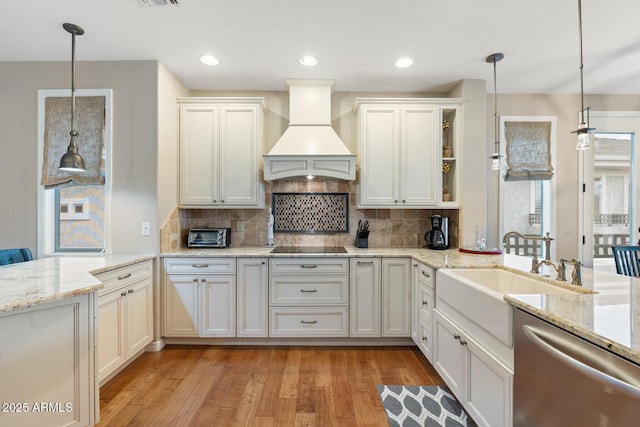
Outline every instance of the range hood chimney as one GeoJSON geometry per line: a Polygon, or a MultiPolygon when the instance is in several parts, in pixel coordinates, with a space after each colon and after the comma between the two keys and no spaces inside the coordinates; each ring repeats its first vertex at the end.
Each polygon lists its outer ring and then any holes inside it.
{"type": "Polygon", "coordinates": [[[326,177],[345,180],[355,180],[355,161],[356,155],[351,153],[331,127],[331,94],[335,80],[295,80],[285,80],[289,90],[290,99],[289,126],[268,154],[263,155],[264,161],[264,181],[295,177],[326,177]]]}

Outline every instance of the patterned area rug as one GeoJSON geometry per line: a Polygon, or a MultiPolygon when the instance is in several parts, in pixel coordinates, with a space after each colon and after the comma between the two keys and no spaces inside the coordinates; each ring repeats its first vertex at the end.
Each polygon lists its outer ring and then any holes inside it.
{"type": "Polygon", "coordinates": [[[460,404],[447,388],[443,386],[412,386],[378,385],[377,387],[391,427],[407,427],[430,426],[462,427],[466,426],[475,427],[475,423],[463,410],[460,404]]]}

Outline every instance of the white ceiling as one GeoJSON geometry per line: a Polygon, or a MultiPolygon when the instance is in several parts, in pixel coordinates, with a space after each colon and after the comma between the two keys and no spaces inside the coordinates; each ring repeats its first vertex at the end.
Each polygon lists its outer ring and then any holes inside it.
{"type": "MultiPolygon", "coordinates": [[[[506,58],[497,64],[498,93],[579,93],[578,0],[179,0],[179,6],[146,7],[138,0],[40,0],[30,1],[0,0],[0,61],[70,61],[71,37],[62,27],[62,23],[71,22],[84,28],[85,34],[76,39],[76,61],[119,60],[157,60],[164,64],[189,88],[195,90],[286,90],[284,78],[330,78],[336,80],[335,91],[445,92],[461,79],[486,79],[488,91],[493,92],[493,68],[484,58],[494,52],[503,52],[506,58]],[[197,58],[206,53],[217,56],[222,63],[213,68],[202,65],[197,58]],[[318,56],[319,65],[305,69],[297,60],[306,53],[318,56]],[[404,54],[414,59],[414,65],[407,69],[396,69],[392,63],[404,54]]],[[[640,94],[640,0],[583,0],[584,74],[585,93],[640,94]]]]}

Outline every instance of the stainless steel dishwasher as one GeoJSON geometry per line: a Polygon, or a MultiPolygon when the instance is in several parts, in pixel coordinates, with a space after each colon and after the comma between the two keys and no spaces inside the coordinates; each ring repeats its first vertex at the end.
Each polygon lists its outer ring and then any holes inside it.
{"type": "Polygon", "coordinates": [[[640,366],[626,360],[610,352],[592,344],[564,330],[516,308],[514,315],[515,352],[514,363],[514,426],[566,427],[575,426],[586,427],[590,426],[617,427],[640,425],[640,366]]]}

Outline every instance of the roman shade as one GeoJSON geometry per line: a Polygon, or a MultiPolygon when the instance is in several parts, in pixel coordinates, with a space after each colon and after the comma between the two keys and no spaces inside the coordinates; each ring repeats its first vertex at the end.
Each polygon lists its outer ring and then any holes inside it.
{"type": "Polygon", "coordinates": [[[104,144],[105,122],[105,96],[89,96],[87,97],[76,97],[75,127],[78,133],[77,141],[79,152],[85,160],[86,171],[80,172],[67,172],[59,169],[60,159],[66,151],[69,142],[71,126],[70,122],[71,97],[46,97],[45,102],[45,118],[44,141],[42,175],[41,184],[47,189],[77,185],[104,185],[104,144]]]}
{"type": "Polygon", "coordinates": [[[554,175],[551,158],[551,122],[513,122],[505,121],[506,156],[507,170],[504,176],[505,181],[540,180],[550,180],[554,175]]]}

